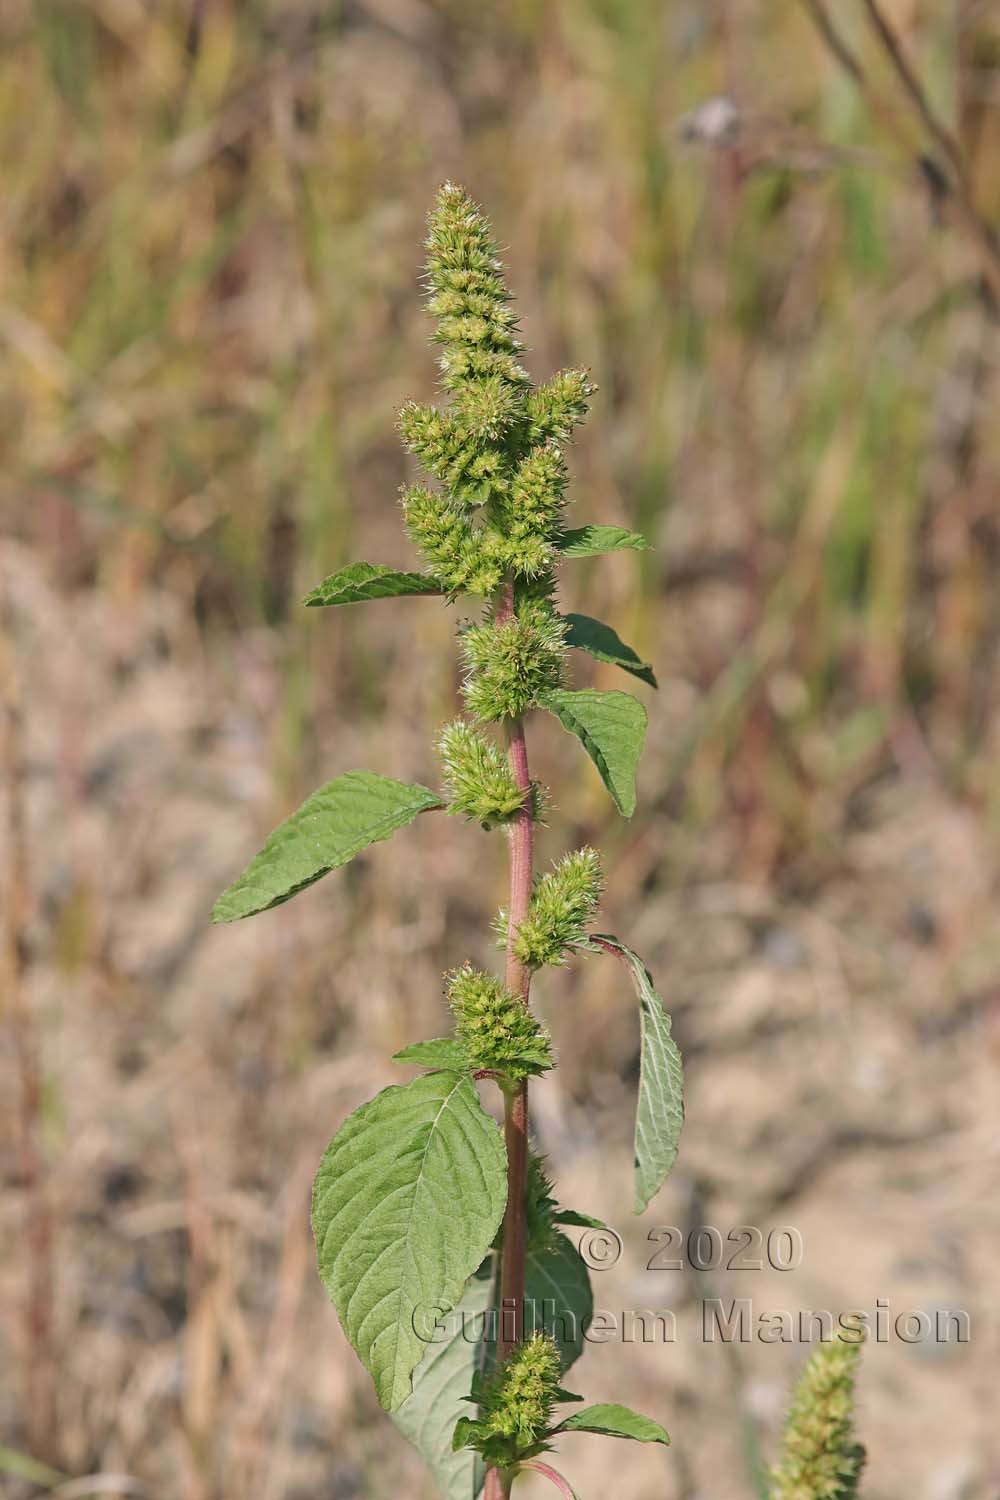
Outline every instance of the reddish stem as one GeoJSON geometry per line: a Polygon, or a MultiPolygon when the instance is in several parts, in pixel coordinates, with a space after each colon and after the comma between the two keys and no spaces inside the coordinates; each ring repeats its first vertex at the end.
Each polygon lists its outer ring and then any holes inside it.
{"type": "Polygon", "coordinates": [[[552,1482],[568,1500],[576,1500],[573,1490],[563,1476],[548,1464],[535,1460],[523,1462],[521,1468],[535,1471],[541,1474],[552,1482]]]}
{"type": "MultiPolygon", "coordinates": [[[[528,1165],[528,1108],[527,1081],[523,1081],[515,1093],[505,1093],[505,1138],[508,1168],[508,1197],[504,1221],[501,1272],[500,1322],[497,1354],[498,1362],[502,1362],[522,1336],[527,1236],[526,1190],[528,1165]]],[[[528,910],[532,889],[534,823],[530,803],[530,782],[523,725],[519,719],[513,723],[509,735],[510,761],[518,785],[525,793],[525,804],[517,813],[510,829],[510,881],[505,982],[508,988],[528,1003],[531,973],[515,954],[516,933],[528,910]]]]}
{"type": "MultiPolygon", "coordinates": [[[[528,1099],[526,1080],[514,1093],[505,1093],[505,1115],[504,1128],[507,1157],[508,1194],[504,1220],[500,1280],[500,1311],[496,1362],[502,1363],[522,1336],[527,1241],[528,1099]]],[[[515,779],[525,798],[510,827],[509,892],[505,983],[528,1004],[531,972],[515,955],[516,932],[527,914],[532,894],[534,823],[531,801],[531,785],[523,721],[519,718],[511,722],[508,732],[509,757],[515,779]]],[[[504,1500],[509,1493],[509,1482],[499,1468],[491,1468],[487,1474],[483,1500],[504,1500]]],[[[512,584],[508,583],[496,617],[499,623],[511,617],[514,605],[512,584]]]]}

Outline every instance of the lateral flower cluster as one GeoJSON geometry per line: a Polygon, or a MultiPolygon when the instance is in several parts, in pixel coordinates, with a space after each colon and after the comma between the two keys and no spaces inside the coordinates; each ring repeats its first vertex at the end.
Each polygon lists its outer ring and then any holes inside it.
{"type": "MultiPolygon", "coordinates": [[[[589,924],[595,915],[603,892],[603,874],[599,855],[593,848],[586,846],[565,856],[548,872],[536,880],[529,909],[516,934],[514,950],[519,960],[530,968],[564,965],[569,950],[585,941],[589,924]]],[[[507,926],[507,912],[502,908],[495,922],[498,938],[505,942],[507,926]]]]}
{"type": "Polygon", "coordinates": [[[544,1028],[520,997],[509,990],[495,977],[467,964],[448,977],[448,995],[455,1021],[456,1036],[465,1047],[471,1069],[497,1073],[503,1080],[514,1082],[548,1071],[553,1065],[550,1037],[544,1028]]]}
{"type": "Polygon", "coordinates": [[[479,1419],[459,1419],[454,1436],[455,1449],[467,1446],[479,1452],[487,1464],[508,1468],[519,1460],[530,1456],[544,1449],[544,1436],[550,1427],[555,1403],[567,1395],[560,1390],[561,1360],[556,1343],[550,1335],[539,1333],[524,1340],[514,1349],[502,1367],[486,1380],[478,1382],[473,1397],[479,1405],[479,1419]]]}

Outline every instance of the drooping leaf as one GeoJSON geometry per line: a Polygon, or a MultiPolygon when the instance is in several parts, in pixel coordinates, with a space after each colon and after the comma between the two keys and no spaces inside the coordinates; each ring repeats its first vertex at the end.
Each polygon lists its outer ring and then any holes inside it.
{"type": "Polygon", "coordinates": [[[550,1436],[573,1431],[596,1433],[646,1442],[670,1443],[669,1435],[660,1424],[617,1403],[594,1405],[572,1415],[550,1431],[550,1436]]]}
{"type": "Polygon", "coordinates": [[[307,594],[303,602],[307,606],[334,606],[385,598],[421,595],[441,595],[443,591],[438,583],[428,575],[398,570],[388,566],[359,562],[347,566],[330,575],[307,594]]]}
{"type": "Polygon", "coordinates": [[[405,1047],[393,1055],[393,1060],[400,1063],[412,1063],[432,1069],[469,1072],[469,1065],[466,1050],[460,1041],[453,1037],[447,1037],[416,1042],[405,1047]]]}
{"type": "MultiPolygon", "coordinates": [[[[467,1400],[476,1370],[487,1374],[494,1368],[499,1316],[494,1271],[497,1256],[491,1252],[468,1285],[460,1305],[443,1322],[446,1339],[431,1343],[413,1375],[413,1393],[392,1416],[398,1428],[418,1449],[442,1489],[445,1500],[472,1500],[483,1484],[482,1468],[470,1450],[451,1450],[456,1423],[474,1411],[467,1400]],[[478,1329],[478,1337],[467,1336],[478,1329]]],[[[586,1264],[567,1236],[557,1233],[528,1252],[526,1264],[525,1332],[548,1330],[559,1344],[564,1374],[582,1353],[584,1332],[593,1313],[593,1301],[586,1264]]]]}
{"type": "Polygon", "coordinates": [[[506,1164],[501,1132],[484,1111],[469,1077],[436,1071],[405,1085],[389,1087],[351,1115],[328,1146],[314,1183],[312,1216],[320,1273],[352,1345],[372,1375],[380,1402],[391,1412],[410,1395],[411,1374],[427,1347],[420,1336],[420,1320],[445,1314],[460,1300],[466,1282],[482,1261],[497,1231],[506,1202],[506,1164]]]}
{"type": "Polygon", "coordinates": [[[591,525],[565,530],[555,544],[564,557],[581,557],[601,555],[621,550],[650,550],[650,544],[642,535],[614,525],[591,525]]]}
{"type": "Polygon", "coordinates": [[[634,1212],[641,1213],[666,1179],[676,1158],[684,1117],[682,1059],[671,1033],[671,1020],[641,958],[612,935],[594,934],[587,945],[588,949],[608,952],[622,961],[630,973],[640,1005],[641,1052],[635,1135],[634,1212]]]}
{"type": "Polygon", "coordinates": [[[404,783],[366,771],[355,771],[339,776],[313,793],[293,814],[270,835],[263,848],[233,884],[217,900],[211,914],[213,922],[226,922],[243,918],[281,904],[329,872],[341,866],[370,844],[388,838],[395,830],[411,822],[419,813],[444,806],[440,798],[423,786],[404,783]]]}
{"type": "Polygon", "coordinates": [[[571,691],[557,689],[548,691],[539,700],[540,704],[551,711],[567,729],[578,737],[597,768],[619,811],[626,817],[631,817],[636,806],[635,772],[642,749],[648,716],[643,705],[629,694],[616,691],[581,690],[571,691]]]}
{"type": "Polygon", "coordinates": [[[657,683],[651,664],[642,661],[633,648],[623,643],[611,627],[591,617],[573,613],[563,617],[569,626],[565,639],[568,646],[585,651],[597,660],[619,667],[656,689],[657,683]]]}

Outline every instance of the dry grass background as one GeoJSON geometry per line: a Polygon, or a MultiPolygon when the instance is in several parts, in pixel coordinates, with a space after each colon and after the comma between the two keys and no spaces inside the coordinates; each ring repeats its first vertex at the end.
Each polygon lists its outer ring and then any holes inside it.
{"type": "MultiPolygon", "coordinates": [[[[879,48],[864,0],[832,7],[866,70],[867,99],[836,65],[798,0],[352,0],[7,1],[0,10],[0,343],[4,994],[0,1102],[0,1491],[13,1497],[123,1492],[73,1477],[117,1473],[164,1500],[323,1500],[429,1493],[416,1461],[379,1413],[313,1273],[306,1221],[308,1179],[328,1135],[348,1110],[394,1076],[389,1051],[439,1027],[441,970],[486,950],[485,919],[502,892],[502,849],[458,824],[422,823],[287,906],[238,929],[208,929],[210,901],[279,818],[322,779],[355,766],[431,781],[431,737],[455,705],[454,615],[425,600],[306,615],[296,600],[327,571],[352,558],[409,564],[394,497],[407,472],[392,426],[396,405],[433,387],[417,279],[423,216],[437,182],[453,175],[485,203],[503,240],[536,375],[585,362],[602,390],[574,456],[579,516],[643,528],[656,552],[580,565],[565,579],[567,603],[612,620],[660,673],[635,821],[616,822],[588,767],[549,726],[532,726],[534,764],[558,789],[544,855],[590,838],[609,852],[608,928],[629,935],[657,972],[688,1062],[689,1122],[676,1175],[644,1221],[628,1221],[628,1107],[638,1040],[628,996],[594,961],[538,985],[563,1066],[537,1094],[537,1127],[568,1202],[608,1218],[626,1237],[620,1266],[596,1279],[600,1306],[674,1308],[678,1343],[591,1350],[572,1383],[657,1413],[675,1436],[665,1455],[580,1439],[565,1465],[584,1495],[753,1497],[801,1347],[704,1345],[697,1330],[703,1296],[753,1295],[756,1307],[968,1307],[971,1344],[870,1347],[860,1401],[870,1500],[997,1500],[1000,1465],[995,1413],[1000,927],[996,907],[999,606],[997,331],[976,249],[916,158],[938,153],[879,48]],[[651,1226],[798,1225],[804,1265],[786,1276],[646,1272],[651,1226]],[[720,93],[738,104],[741,138],[713,149],[679,123],[720,93]]],[[[885,0],[884,11],[943,118],[956,122],[973,196],[989,218],[1000,177],[1000,17],[978,0],[885,0]]]]}

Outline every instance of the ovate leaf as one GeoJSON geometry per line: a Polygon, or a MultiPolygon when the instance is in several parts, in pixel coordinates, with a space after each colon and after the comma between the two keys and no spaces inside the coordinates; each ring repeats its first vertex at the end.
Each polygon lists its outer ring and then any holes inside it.
{"type": "Polygon", "coordinates": [[[549,1333],[555,1340],[561,1355],[563,1376],[583,1353],[584,1335],[593,1313],[593,1298],[587,1266],[572,1241],[562,1233],[554,1232],[548,1242],[534,1249],[529,1248],[526,1265],[524,1330],[526,1335],[536,1332],[549,1333]]]}
{"type": "Polygon", "coordinates": [[[618,809],[625,817],[631,817],[636,806],[635,771],[642,750],[647,720],[646,710],[640,702],[629,694],[616,691],[583,690],[579,691],[552,690],[539,697],[540,704],[551,711],[567,729],[578,737],[597,768],[618,809]]]}
{"type": "Polygon", "coordinates": [[[623,643],[611,627],[591,617],[577,614],[570,614],[563,617],[569,627],[565,637],[566,645],[586,652],[597,660],[620,667],[656,689],[657,683],[651,665],[642,661],[633,648],[623,643]]]}
{"type": "Polygon", "coordinates": [[[458,1072],[469,1071],[468,1057],[464,1046],[454,1036],[417,1042],[406,1047],[392,1056],[395,1062],[417,1064],[428,1068],[448,1070],[458,1072]]]}
{"type": "Polygon", "coordinates": [[[425,1324],[450,1311],[461,1298],[466,1280],[479,1267],[499,1226],[506,1200],[505,1152],[498,1128],[483,1109],[469,1077],[442,1072],[423,1075],[408,1085],[389,1087],[350,1116],[327,1148],[313,1186],[312,1219],[320,1272],[352,1346],[373,1377],[380,1402],[392,1412],[410,1395],[412,1371],[426,1351],[425,1324]]]}
{"type": "Polygon", "coordinates": [[[388,838],[395,830],[411,822],[420,812],[444,806],[439,797],[423,786],[403,783],[370,772],[356,771],[339,776],[312,794],[301,807],[271,834],[263,848],[237,880],[218,899],[211,914],[214,922],[230,922],[277,906],[349,860],[372,843],[388,838]]]}
{"type": "Polygon", "coordinates": [[[594,1405],[574,1414],[551,1430],[549,1436],[572,1431],[580,1431],[602,1434],[645,1442],[670,1443],[669,1435],[661,1425],[649,1418],[636,1413],[623,1405],[612,1403],[594,1405]]]}
{"type": "Polygon", "coordinates": [[[556,543],[558,549],[565,557],[582,557],[599,555],[621,550],[649,550],[650,544],[642,535],[614,525],[591,525],[564,531],[556,543]]]}
{"type": "Polygon", "coordinates": [[[635,1135],[634,1212],[641,1213],[666,1179],[676,1158],[684,1118],[682,1060],[671,1034],[671,1020],[642,960],[614,936],[594,934],[586,947],[611,953],[622,961],[630,973],[640,1004],[641,1052],[635,1135]]]}
{"type": "MultiPolygon", "coordinates": [[[[416,1447],[432,1471],[446,1500],[473,1500],[483,1484],[482,1467],[469,1449],[453,1452],[452,1445],[456,1423],[474,1410],[467,1401],[475,1372],[489,1373],[495,1365],[496,1339],[499,1329],[495,1267],[498,1257],[491,1252],[468,1285],[460,1305],[442,1321],[443,1341],[431,1343],[414,1373],[412,1394],[392,1415],[397,1427],[416,1447]]],[[[564,1374],[582,1353],[585,1332],[594,1311],[587,1267],[570,1239],[558,1232],[540,1246],[529,1249],[526,1265],[525,1332],[548,1330],[559,1346],[564,1374]]]]}
{"type": "Polygon", "coordinates": [[[303,601],[306,606],[334,606],[385,598],[442,593],[440,585],[432,578],[424,574],[402,571],[386,566],[358,562],[345,567],[330,575],[312,590],[303,601]]]}
{"type": "Polygon", "coordinates": [[[391,1416],[400,1433],[417,1449],[438,1485],[445,1500],[473,1500],[483,1483],[482,1465],[470,1450],[453,1451],[453,1435],[457,1421],[472,1410],[468,1401],[474,1375],[482,1360],[485,1321],[491,1299],[495,1256],[490,1254],[470,1281],[460,1302],[435,1333],[413,1375],[412,1393],[391,1416]]]}

